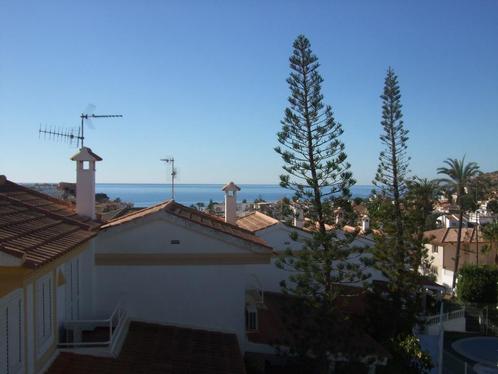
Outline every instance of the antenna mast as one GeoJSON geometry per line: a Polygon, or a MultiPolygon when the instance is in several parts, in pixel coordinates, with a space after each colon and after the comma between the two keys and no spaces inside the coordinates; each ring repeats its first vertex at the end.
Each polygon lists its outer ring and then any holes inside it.
{"type": "Polygon", "coordinates": [[[174,163],[175,161],[173,157],[169,158],[167,158],[159,160],[165,162],[166,164],[171,163],[171,192],[172,200],[174,200],[175,196],[175,191],[174,186],[176,174],[176,169],[175,171],[174,163]]]}
{"type": "Polygon", "coordinates": [[[120,118],[124,116],[119,114],[115,115],[100,115],[80,113],[81,122],[80,126],[77,130],[75,129],[64,129],[56,127],[49,127],[45,125],[42,130],[41,124],[39,130],[39,136],[43,135],[45,139],[47,138],[54,140],[59,140],[64,141],[72,145],[75,141],[77,146],[84,147],[84,130],[85,120],[88,120],[96,118],[120,118]]]}
{"type": "Polygon", "coordinates": [[[81,113],[80,117],[81,119],[80,131],[81,135],[79,139],[81,142],[81,146],[83,149],[84,145],[84,121],[87,120],[97,118],[121,118],[124,116],[119,114],[115,115],[103,115],[87,114],[81,113]]]}

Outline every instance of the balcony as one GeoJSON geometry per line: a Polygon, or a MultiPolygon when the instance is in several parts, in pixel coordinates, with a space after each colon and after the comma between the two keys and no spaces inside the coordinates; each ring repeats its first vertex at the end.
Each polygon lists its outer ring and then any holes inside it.
{"type": "Polygon", "coordinates": [[[63,329],[58,346],[60,350],[84,354],[91,354],[101,356],[117,357],[127,333],[129,323],[126,310],[121,302],[114,308],[114,310],[108,319],[98,320],[72,320],[63,322],[63,329]]]}

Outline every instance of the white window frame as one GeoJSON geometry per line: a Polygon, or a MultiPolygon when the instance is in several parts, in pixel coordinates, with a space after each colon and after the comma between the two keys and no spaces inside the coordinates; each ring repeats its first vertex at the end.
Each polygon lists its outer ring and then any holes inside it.
{"type": "Polygon", "coordinates": [[[254,305],[247,305],[246,308],[246,312],[245,316],[246,320],[245,323],[247,332],[251,332],[258,331],[258,311],[256,306],[254,305]]]}
{"type": "Polygon", "coordinates": [[[24,307],[23,290],[19,289],[0,299],[0,372],[8,374],[18,374],[23,372],[24,366],[24,354],[25,350],[24,329],[24,307]]]}
{"type": "Polygon", "coordinates": [[[46,353],[49,348],[54,342],[55,337],[54,330],[54,281],[52,271],[36,281],[35,290],[36,290],[35,313],[36,345],[37,358],[39,358],[46,353]]]}

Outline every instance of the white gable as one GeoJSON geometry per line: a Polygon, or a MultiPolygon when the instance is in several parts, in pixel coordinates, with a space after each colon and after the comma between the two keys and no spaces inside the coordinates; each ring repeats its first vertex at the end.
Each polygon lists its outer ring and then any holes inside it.
{"type": "Polygon", "coordinates": [[[96,239],[97,253],[155,253],[159,254],[178,253],[217,253],[240,253],[244,254],[259,253],[266,253],[270,251],[263,252],[261,247],[225,233],[179,218],[165,212],[160,211],[147,216],[100,232],[96,239]]]}

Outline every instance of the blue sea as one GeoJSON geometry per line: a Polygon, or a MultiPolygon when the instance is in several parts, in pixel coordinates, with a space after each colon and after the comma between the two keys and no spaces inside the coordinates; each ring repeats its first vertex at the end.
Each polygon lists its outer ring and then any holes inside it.
{"type": "MultiPolygon", "coordinates": [[[[171,198],[171,185],[167,184],[124,184],[98,183],[95,190],[99,193],[105,193],[112,199],[120,198],[123,202],[131,202],[137,207],[147,207],[171,198]]],[[[222,184],[177,184],[175,187],[175,200],[180,203],[188,206],[200,202],[207,204],[211,199],[215,202],[224,202],[224,194],[221,190],[223,186],[222,184]]],[[[253,201],[258,198],[271,202],[279,200],[284,197],[292,198],[293,192],[277,185],[265,184],[240,184],[241,191],[237,195],[238,203],[245,199],[249,202],[253,201]]],[[[353,197],[367,197],[372,190],[372,186],[364,185],[357,185],[352,188],[353,197]]]]}

